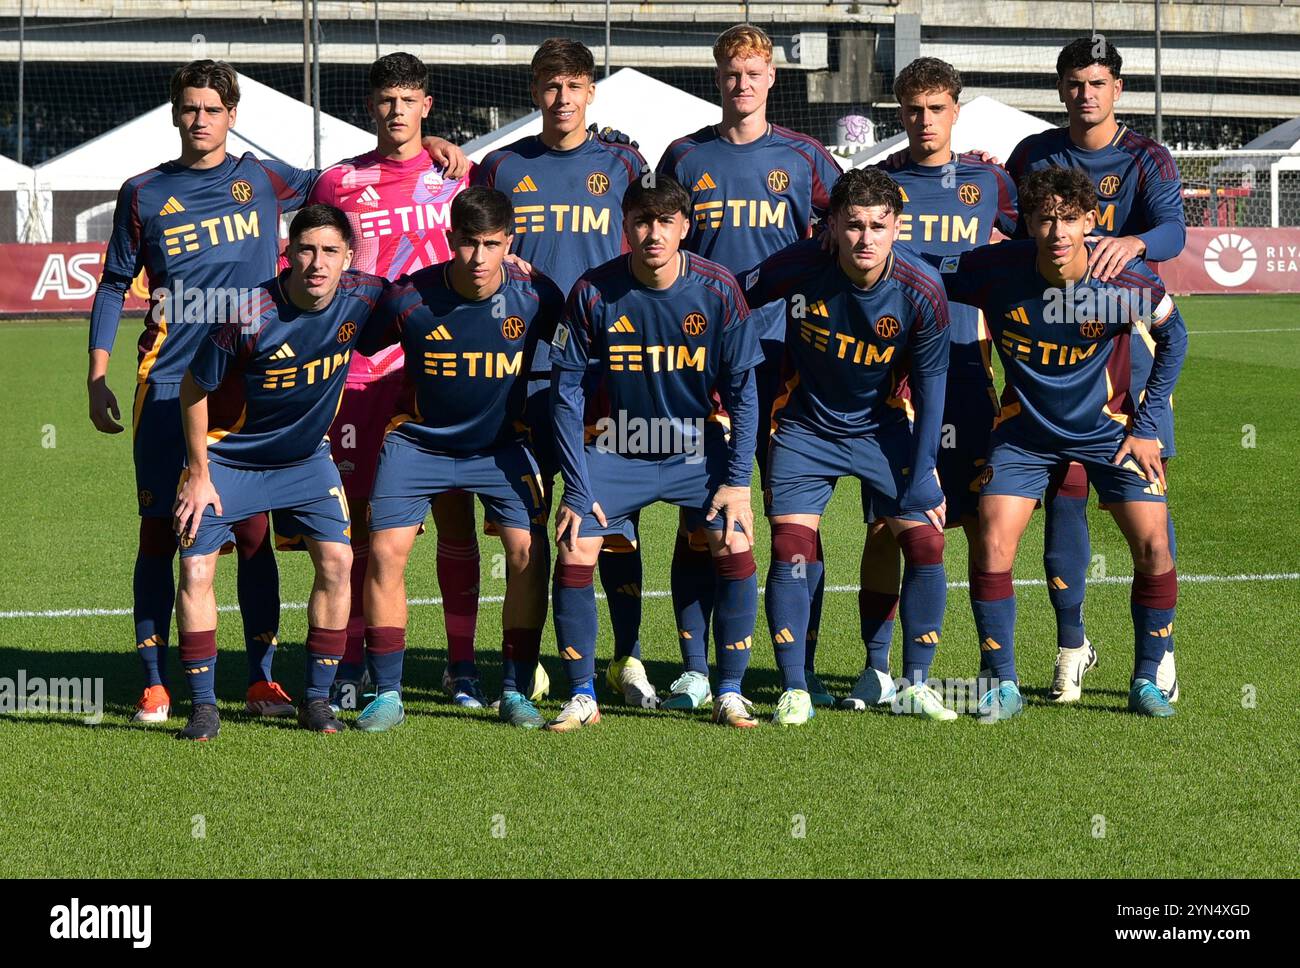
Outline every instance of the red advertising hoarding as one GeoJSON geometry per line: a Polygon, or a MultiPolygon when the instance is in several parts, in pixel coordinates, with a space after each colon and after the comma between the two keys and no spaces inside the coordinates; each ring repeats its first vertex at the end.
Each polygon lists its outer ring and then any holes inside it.
{"type": "Polygon", "coordinates": [[[1300,228],[1237,228],[1192,227],[1187,230],[1187,241],[1183,251],[1176,259],[1159,264],[1159,273],[1168,290],[1175,294],[1300,293],[1300,228]]]}
{"type": "MultiPolygon", "coordinates": [[[[23,244],[0,244],[0,314],[20,314],[89,315],[102,269],[106,247],[104,243],[35,245],[23,244]]],[[[126,308],[130,311],[144,311],[147,307],[148,292],[142,277],[137,277],[127,297],[126,308]]]]}
{"type": "MultiPolygon", "coordinates": [[[[1300,228],[1281,229],[1189,227],[1186,246],[1176,259],[1160,264],[1159,271],[1169,291],[1175,294],[1300,293],[1300,228]]],[[[0,315],[82,315],[90,312],[106,246],[102,243],[38,245],[0,244],[0,315]]],[[[149,294],[142,277],[137,277],[127,298],[127,311],[145,311],[149,294]]]]}

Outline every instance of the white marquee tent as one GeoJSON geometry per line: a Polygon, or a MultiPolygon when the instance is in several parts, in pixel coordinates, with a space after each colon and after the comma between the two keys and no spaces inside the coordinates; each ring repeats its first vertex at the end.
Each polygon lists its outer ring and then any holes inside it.
{"type": "Polygon", "coordinates": [[[0,155],[0,242],[26,241],[23,231],[26,223],[32,197],[33,170],[29,167],[18,163],[7,157],[0,155]]]}
{"type": "MultiPolygon", "coordinates": [[[[71,241],[105,240],[109,231],[116,194],[123,181],[177,155],[179,146],[169,104],[164,104],[34,168],[37,193],[44,212],[46,240],[71,241]]],[[[238,156],[250,151],[259,158],[275,159],[302,168],[314,167],[313,108],[241,74],[239,78],[241,97],[234,126],[229,137],[228,150],[238,156]]],[[[324,113],[321,117],[321,153],[323,166],[374,148],[375,135],[324,113]]]]}
{"type": "MultiPolygon", "coordinates": [[[[666,147],[679,137],[721,120],[721,105],[694,96],[633,69],[624,68],[596,82],[596,96],[587,111],[588,121],[620,130],[638,142],[640,151],[649,165],[656,166],[666,147]]],[[[492,150],[541,131],[542,125],[540,111],[534,111],[461,147],[475,163],[492,150]]]]}
{"type": "MultiPolygon", "coordinates": [[[[1004,163],[1015,147],[1024,137],[1052,127],[1050,123],[987,96],[979,96],[962,105],[952,135],[952,148],[958,152],[984,150],[1004,163]]],[[[861,168],[882,161],[891,154],[907,146],[906,134],[900,134],[861,151],[851,159],[851,168],[861,168]]]]}

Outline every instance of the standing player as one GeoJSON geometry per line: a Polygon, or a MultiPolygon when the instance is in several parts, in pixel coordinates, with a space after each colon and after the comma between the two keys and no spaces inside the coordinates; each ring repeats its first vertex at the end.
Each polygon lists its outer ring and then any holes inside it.
{"type": "MultiPolygon", "coordinates": [[[[899,240],[926,255],[950,256],[990,242],[995,228],[1008,237],[1015,231],[1017,215],[1015,186],[1002,168],[973,154],[956,154],[951,147],[952,129],[960,114],[961,77],[951,64],[923,56],[900,70],[893,85],[909,146],[879,165],[899,185],[907,211],[899,217],[899,240]]],[[[970,548],[978,541],[978,477],[987,455],[989,434],[998,410],[993,382],[987,330],[976,308],[956,303],[950,306],[950,351],[940,447],[936,464],[945,499],[947,526],[963,528],[970,548]]],[[[895,688],[889,673],[889,654],[899,590],[899,554],[890,530],[881,521],[871,527],[862,558],[859,606],[868,665],[842,706],[858,710],[892,701],[895,688]]]]}
{"type": "MultiPolygon", "coordinates": [[[[693,226],[684,246],[738,275],[775,252],[812,234],[812,226],[825,216],[831,189],[842,169],[815,138],[769,123],[766,108],[775,79],[772,41],[760,28],[744,23],[724,31],[715,42],[716,83],[722,101],[723,121],[676,140],[669,146],[657,167],[691,190],[693,226]]],[[[693,709],[710,700],[707,659],[714,578],[704,534],[679,528],[672,564],[672,593],[684,668],[683,675],[672,684],[666,708],[693,709]]],[[[753,317],[766,357],[757,377],[761,418],[756,451],[761,477],[766,480],[768,419],[778,382],[785,330],[784,307],[774,304],[754,311],[753,317]]],[[[835,701],[812,672],[824,585],[824,568],[819,538],[815,556],[806,561],[811,599],[807,646],[808,684],[815,703],[828,706],[835,701]]]]}
{"type": "Polygon", "coordinates": [[[948,305],[935,271],[913,253],[894,246],[904,205],[899,187],[879,169],[846,171],[832,189],[828,225],[836,250],[827,253],[819,240],[806,240],[770,257],[745,277],[746,297],[752,306],[787,299],[786,358],[782,392],[775,403],[765,495],[772,527],[772,557],[766,587],[767,616],[784,688],[774,720],[781,725],[801,725],[815,714],[806,683],[804,645],[809,613],[809,578],[803,563],[813,558],[821,517],[839,477],[852,476],[861,482],[864,506],[872,506],[892,531],[906,561],[901,590],[904,686],[892,709],[936,720],[957,719],[926,680],[941,634],[946,592],[943,562],[945,505],[935,470],[949,358],[948,305]],[[898,395],[902,380],[909,382],[910,400],[898,395]]]}
{"type": "MultiPolygon", "coordinates": [[[[532,59],[531,95],[542,116],[542,132],[489,153],[473,173],[473,184],[493,187],[510,194],[514,202],[515,254],[554,281],[567,296],[580,274],[625,251],[618,201],[631,183],[648,170],[642,155],[629,144],[604,140],[586,127],[586,112],[595,97],[595,64],[589,48],[576,41],[554,37],[543,42],[532,59]]],[[[606,594],[615,640],[615,656],[607,671],[607,684],[630,704],[653,708],[659,701],[640,661],[640,639],[642,565],[634,522],[632,535],[612,535],[599,559],[601,582],[606,594]]],[[[557,469],[546,421],[550,373],[548,356],[539,353],[530,387],[529,424],[533,429],[533,446],[548,489],[557,469]]]]}
{"type": "Polygon", "coordinates": [[[1031,239],[983,247],[942,261],[943,278],[950,297],[982,308],[1004,365],[1009,396],[992,435],[989,460],[981,478],[980,539],[971,592],[983,663],[980,678],[990,683],[977,708],[984,722],[1012,718],[1022,710],[1014,656],[1015,596],[1011,572],[1019,540],[1050,479],[1072,461],[1080,463],[1129,543],[1134,562],[1131,602],[1135,641],[1135,665],[1128,703],[1130,711],[1166,718],[1175,711],[1154,681],[1173,634],[1178,581],[1167,537],[1165,478],[1158,432],[1186,352],[1186,327],[1156,274],[1140,259],[1132,259],[1107,283],[1093,276],[1094,246],[1087,238],[1095,229],[1097,196],[1089,176],[1076,168],[1048,167],[1028,174],[1018,188],[1031,239]],[[1156,341],[1155,364],[1144,388],[1131,384],[1130,329],[1140,322],[1156,341]]]}
{"type": "Polygon", "coordinates": [[[189,462],[175,504],[175,527],[181,543],[181,577],[177,610],[182,665],[192,694],[192,713],[178,739],[209,740],[220,732],[215,693],[217,608],[212,588],[218,552],[239,521],[275,510],[278,531],[304,537],[316,571],[308,610],[306,696],[298,712],[301,726],[329,734],[342,729],[326,698],[345,644],[351,560],[348,510],[340,476],[331,458],[327,432],[341,400],[350,352],[382,293],[383,279],[347,270],[351,256],[351,227],[341,210],[316,204],[300,210],[290,227],[287,269],[255,290],[242,317],[217,325],[196,350],[179,392],[189,462]]]}
{"type": "MultiPolygon", "coordinates": [[[[1103,38],[1079,38],[1064,47],[1057,58],[1058,93],[1069,115],[1069,125],[1032,135],[1017,145],[1006,166],[1017,183],[1026,173],[1051,166],[1075,167],[1090,177],[1099,201],[1090,269],[1099,282],[1113,279],[1133,258],[1162,263],[1180,254],[1186,237],[1181,180],[1172,158],[1166,148],[1118,123],[1114,108],[1123,91],[1122,61],[1117,49],[1103,38]]],[[[1084,631],[1083,607],[1090,546],[1086,515],[1088,480],[1077,463],[1050,485],[1045,500],[1046,519],[1044,557],[1049,591],[1057,618],[1058,651],[1050,700],[1069,703],[1080,698],[1082,677],[1097,661],[1096,652],[1084,631]]],[[[1153,368],[1155,339],[1144,323],[1139,323],[1131,347],[1133,386],[1145,386],[1153,368]]],[[[1156,682],[1174,702],[1178,698],[1178,687],[1171,639],[1156,682]]],[[[1158,437],[1165,462],[1175,455],[1172,406],[1162,409],[1158,437]]],[[[1167,515],[1170,548],[1176,553],[1172,517],[1167,515]]]]}
{"type": "Polygon", "coordinates": [[[366,641],[375,671],[377,698],[363,710],[356,724],[366,731],[384,731],[405,719],[400,690],[406,626],[405,566],[430,503],[452,488],[479,495],[503,542],[508,578],[502,614],[504,684],[498,715],[513,725],[536,729],[545,722],[530,701],[545,615],[549,549],[540,478],[535,461],[521,439],[530,361],[540,340],[550,340],[563,307],[563,296],[552,282],[503,263],[513,237],[513,213],[508,195],[476,186],[459,195],[451,206],[451,260],[406,275],[382,301],[382,326],[359,347],[371,353],[400,340],[408,360],[400,407],[389,423],[368,511],[373,550],[365,580],[366,641]]]}
{"type": "Polygon", "coordinates": [[[597,624],[592,578],[604,534],[633,535],[632,514],[660,499],[686,509],[690,527],[706,526],[716,574],[719,686],[714,722],[748,728],[757,724],[740,689],[751,647],[757,603],[749,488],[757,416],[753,369],[762,358],[737,281],[719,265],[678,249],[690,226],[690,196],[672,176],[661,175],[652,183],[633,181],[623,198],[623,226],[632,251],[585,273],[574,286],[552,344],[553,380],[551,402],[558,458],[566,489],[557,516],[558,563],[553,588],[556,637],[571,683],[571,698],[547,728],[566,732],[600,721],[593,686],[597,624]],[[584,443],[584,406],[590,394],[600,432],[593,443],[584,443]],[[729,442],[713,417],[718,396],[732,418],[729,442]],[[584,386],[588,369],[595,367],[591,387],[584,386]]]}
{"type": "MultiPolygon", "coordinates": [[[[420,145],[421,123],[432,107],[427,67],[412,54],[400,52],[382,56],[370,66],[367,109],[377,128],[377,149],[326,169],[311,191],[310,201],[335,205],[347,213],[355,237],[354,267],[390,280],[451,258],[447,235],[451,202],[467,185],[469,176],[451,179],[420,145]]],[[[402,385],[402,345],[394,345],[372,356],[353,353],[342,406],[330,431],[332,451],[347,493],[353,526],[352,614],[349,618],[347,648],[335,682],[335,705],[347,705],[359,695],[363,670],[363,585],[369,551],[368,528],[365,512],[386,427],[393,414],[402,385]]],[[[474,636],[478,609],[479,557],[471,495],[460,492],[439,494],[432,507],[437,530],[437,577],[442,596],[448,656],[443,685],[457,704],[474,708],[485,704],[474,659],[474,636]]]]}
{"type": "MultiPolygon", "coordinates": [[[[91,421],[103,433],[120,433],[118,404],[106,381],[107,368],[130,282],[143,267],[153,296],[140,342],[133,420],[133,449],[141,524],[134,579],[134,612],[137,649],[147,684],[135,716],[136,721],[166,721],[171,703],[166,674],[166,650],[175,595],[172,565],[177,543],[167,521],[185,456],[178,398],[182,375],[217,311],[237,312],[219,304],[229,293],[252,288],[276,269],[279,216],[302,206],[317,174],[246,154],[238,160],[226,152],[227,134],[235,122],[240,94],[235,70],[223,62],[200,59],[182,67],[171,77],[170,96],[181,145],[180,157],[126,181],[119,192],[112,235],[91,316],[88,391],[91,421]]],[[[240,560],[238,585],[249,667],[246,710],[253,715],[293,715],[292,701],[270,675],[279,617],[278,578],[265,514],[242,523],[233,534],[240,560]]],[[[465,164],[463,153],[440,139],[426,139],[425,148],[461,169],[465,164]]]]}

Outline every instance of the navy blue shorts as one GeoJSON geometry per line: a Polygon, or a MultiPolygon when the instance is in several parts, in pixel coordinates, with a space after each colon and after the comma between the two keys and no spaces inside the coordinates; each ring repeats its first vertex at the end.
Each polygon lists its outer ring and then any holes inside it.
{"type": "Polygon", "coordinates": [[[500,527],[526,529],[543,526],[546,520],[540,475],[534,458],[522,443],[509,443],[483,453],[454,455],[432,453],[394,433],[389,435],[380,453],[379,465],[371,493],[368,515],[369,531],[375,532],[421,524],[430,510],[433,499],[442,493],[458,490],[478,495],[485,511],[485,518],[500,527]]]}
{"type": "Polygon", "coordinates": [[[794,424],[783,424],[772,437],[768,463],[768,484],[764,494],[768,517],[798,514],[823,514],[840,477],[853,477],[861,482],[864,509],[871,508],[876,516],[921,521],[928,520],[923,512],[901,513],[898,502],[907,486],[912,445],[911,433],[906,423],[899,423],[876,434],[827,441],[794,424]]]}
{"type": "Polygon", "coordinates": [[[949,527],[960,527],[963,518],[970,519],[977,517],[981,475],[987,462],[993,424],[999,410],[992,388],[986,385],[949,382],[947,389],[941,438],[936,464],[946,503],[946,515],[949,527]]]}
{"type": "Polygon", "coordinates": [[[1028,446],[1002,427],[992,433],[990,457],[980,479],[982,495],[1008,495],[1042,500],[1053,473],[1063,474],[1071,460],[1084,466],[1090,483],[1103,503],[1112,504],[1133,501],[1166,502],[1166,496],[1159,482],[1149,482],[1131,456],[1118,466],[1110,463],[1122,443],[1123,437],[1104,445],[1047,452],[1028,446]]]}
{"type": "Polygon", "coordinates": [[[331,458],[328,440],[322,440],[320,448],[307,460],[289,466],[255,469],[236,467],[209,458],[210,475],[223,505],[223,516],[217,517],[210,506],[205,510],[193,545],[181,548],[181,557],[201,556],[219,551],[224,544],[232,540],[235,525],[257,514],[272,510],[276,533],[293,539],[308,538],[324,542],[350,543],[350,522],[346,497],[339,473],[331,458]]]}
{"type": "Polygon", "coordinates": [[[721,513],[711,521],[705,521],[710,499],[717,488],[726,483],[729,450],[719,434],[706,435],[702,459],[697,455],[676,455],[657,460],[626,457],[590,443],[585,450],[588,475],[594,501],[600,505],[608,523],[603,528],[590,512],[582,518],[579,537],[620,535],[630,541],[636,541],[635,512],[660,500],[683,509],[688,530],[704,527],[720,531],[725,523],[721,513]]]}
{"type": "Polygon", "coordinates": [[[139,513],[142,517],[171,517],[182,473],[187,457],[179,401],[179,384],[160,384],[138,383],[133,409],[133,453],[139,513]]]}

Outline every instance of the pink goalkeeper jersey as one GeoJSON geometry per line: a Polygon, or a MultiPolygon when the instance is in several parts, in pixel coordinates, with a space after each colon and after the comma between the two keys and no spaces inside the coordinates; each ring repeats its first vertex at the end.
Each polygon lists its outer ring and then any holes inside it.
{"type": "MultiPolygon", "coordinates": [[[[469,175],[459,179],[445,179],[442,169],[425,152],[406,162],[389,160],[372,151],[327,168],[314,185],[308,203],[328,203],[346,212],[354,232],[352,268],[393,280],[421,268],[446,261],[452,256],[445,232],[449,228],[452,199],[469,184],[469,175]]],[[[404,358],[400,343],[368,358],[354,352],[349,366],[348,383],[367,383],[401,371],[404,358]]]]}

